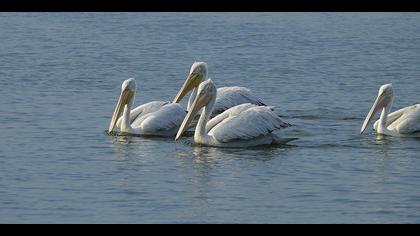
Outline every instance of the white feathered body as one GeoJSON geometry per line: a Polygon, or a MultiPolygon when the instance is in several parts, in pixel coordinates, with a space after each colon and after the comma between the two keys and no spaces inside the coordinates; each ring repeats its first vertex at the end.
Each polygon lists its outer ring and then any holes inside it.
{"type": "Polygon", "coordinates": [[[239,87],[235,86],[236,87],[222,87],[217,89],[217,96],[216,100],[211,117],[214,117],[233,107],[243,104],[248,103],[253,104],[259,106],[265,106],[265,104],[247,88],[243,87],[239,87]]]}
{"type": "MultiPolygon", "coordinates": [[[[396,135],[393,136],[420,136],[420,104],[415,104],[417,105],[410,106],[396,111],[388,115],[387,118],[386,127],[396,135]]],[[[379,120],[374,123],[374,128],[377,132],[380,121],[379,120]]]]}
{"type": "MultiPolygon", "coordinates": [[[[259,98],[252,93],[250,89],[243,87],[233,86],[235,87],[222,87],[217,89],[217,96],[210,119],[216,116],[233,107],[243,104],[248,103],[253,104],[259,106],[267,106],[259,98]]],[[[189,110],[197,94],[197,89],[194,89],[190,97],[188,104],[188,110],[189,110]]]]}
{"type": "Polygon", "coordinates": [[[280,139],[274,134],[272,132],[279,129],[289,127],[290,124],[283,122],[277,114],[272,111],[270,107],[259,106],[247,103],[236,106],[229,109],[208,121],[206,128],[207,136],[200,135],[197,129],[193,140],[198,144],[220,147],[244,147],[264,145],[269,145],[278,143],[280,139]]]}
{"type": "MultiPolygon", "coordinates": [[[[117,127],[123,132],[133,134],[131,135],[154,136],[160,136],[169,137],[174,136],[177,132],[185,116],[186,112],[179,104],[161,101],[153,101],[155,102],[150,102],[137,107],[130,112],[130,121],[131,127],[124,127],[122,120],[124,116],[119,119],[117,123],[117,127]]],[[[124,111],[125,114],[127,111],[124,111]]]]}

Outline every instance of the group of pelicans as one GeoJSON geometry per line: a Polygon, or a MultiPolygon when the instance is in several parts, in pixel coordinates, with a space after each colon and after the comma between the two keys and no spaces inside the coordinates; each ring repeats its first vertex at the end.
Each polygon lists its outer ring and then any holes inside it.
{"type": "MultiPolygon", "coordinates": [[[[283,144],[293,139],[282,139],[272,132],[292,125],[283,121],[274,111],[275,107],[266,105],[248,89],[243,87],[227,87],[217,88],[212,80],[208,78],[208,65],[204,62],[195,62],[192,66],[185,82],[172,102],[158,101],[149,102],[132,109],[136,92],[136,82],[133,78],[123,82],[120,96],[107,132],[112,133],[116,127],[122,135],[158,136],[167,137],[173,137],[177,140],[189,129],[194,129],[194,142],[200,145],[220,147],[247,147],[263,145],[283,144]],[[179,103],[189,92],[191,92],[186,111],[179,103]]],[[[378,134],[401,137],[410,136],[416,136],[420,134],[420,104],[404,108],[390,114],[393,98],[393,89],[391,83],[381,87],[377,98],[365,120],[361,130],[362,134],[377,112],[382,109],[380,119],[374,124],[374,128],[378,134]]]]}

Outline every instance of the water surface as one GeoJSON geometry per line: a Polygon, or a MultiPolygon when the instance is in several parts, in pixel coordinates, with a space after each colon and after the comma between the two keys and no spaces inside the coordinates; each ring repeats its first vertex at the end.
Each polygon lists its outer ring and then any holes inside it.
{"type": "Polygon", "coordinates": [[[394,110],[419,102],[418,89],[420,85],[420,14],[416,13],[13,13],[0,13],[0,89],[2,96],[0,103],[1,138],[0,147],[0,223],[420,223],[420,139],[386,138],[377,139],[371,129],[363,137],[358,134],[364,118],[372,105],[380,85],[393,82],[395,91],[394,110]],[[279,133],[286,137],[299,138],[289,146],[278,148],[223,149],[191,146],[192,138],[187,137],[178,142],[163,138],[113,137],[105,135],[119,92],[121,82],[130,77],[136,77],[138,88],[135,104],[156,100],[172,100],[186,77],[192,63],[199,60],[209,63],[209,74],[217,86],[239,85],[249,87],[268,104],[277,106],[280,115],[295,126],[279,133]]]}

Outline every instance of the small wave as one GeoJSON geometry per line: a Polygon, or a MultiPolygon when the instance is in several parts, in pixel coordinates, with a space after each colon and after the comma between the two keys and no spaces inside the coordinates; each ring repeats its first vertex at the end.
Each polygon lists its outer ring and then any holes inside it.
{"type": "Polygon", "coordinates": [[[362,121],[363,119],[362,117],[346,116],[337,116],[335,113],[334,115],[330,114],[327,114],[323,115],[290,115],[292,116],[284,115],[280,115],[281,118],[288,119],[293,119],[312,120],[329,120],[354,121],[352,120],[362,121]]]}
{"type": "Polygon", "coordinates": [[[321,109],[301,110],[287,110],[283,113],[285,114],[280,114],[280,117],[290,119],[315,120],[341,120],[345,121],[350,120],[363,120],[363,117],[357,117],[342,108],[319,108],[321,109]]]}

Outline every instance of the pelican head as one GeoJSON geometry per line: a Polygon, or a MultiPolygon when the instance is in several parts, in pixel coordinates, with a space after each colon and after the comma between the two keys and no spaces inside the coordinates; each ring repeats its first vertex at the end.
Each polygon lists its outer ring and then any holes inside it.
{"type": "MultiPolygon", "coordinates": [[[[201,109],[202,108],[208,106],[208,105],[213,103],[214,104],[217,94],[217,89],[211,79],[209,79],[199,84],[197,95],[184,120],[180,127],[180,128],[176,136],[175,141],[177,141],[188,128],[191,122],[196,115],[201,109]]],[[[209,115],[212,112],[208,112],[209,115]]]]}
{"type": "Polygon", "coordinates": [[[392,104],[394,94],[392,84],[386,84],[380,87],[378,95],[372,107],[365,120],[361,130],[360,133],[362,134],[366,129],[369,124],[375,115],[380,109],[384,108],[389,107],[390,104],[392,104]]]}
{"type": "Polygon", "coordinates": [[[174,103],[179,103],[185,95],[189,93],[190,91],[199,86],[201,82],[207,79],[208,72],[208,68],[206,63],[204,62],[195,62],[191,67],[189,74],[187,78],[182,87],[176,96],[173,102],[174,103]]]}
{"type": "Polygon", "coordinates": [[[130,105],[134,102],[134,98],[136,89],[136,82],[134,78],[129,78],[131,79],[126,80],[122,83],[121,92],[120,96],[113,115],[108,131],[108,133],[111,133],[114,128],[116,124],[118,119],[123,111],[123,109],[126,105],[130,105]]]}

